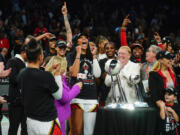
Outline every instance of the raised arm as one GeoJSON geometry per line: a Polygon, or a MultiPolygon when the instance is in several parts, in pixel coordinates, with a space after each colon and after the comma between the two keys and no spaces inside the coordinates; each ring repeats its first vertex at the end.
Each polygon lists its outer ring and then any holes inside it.
{"type": "Polygon", "coordinates": [[[36,41],[40,41],[42,39],[47,38],[48,39],[54,35],[51,33],[45,33],[40,35],[36,37],[35,36],[36,41]]]}
{"type": "Polygon", "coordinates": [[[69,67],[69,70],[72,76],[73,77],[77,77],[78,72],[79,74],[80,62],[81,50],[81,46],[77,46],[76,49],[76,57],[74,62],[72,66],[69,67]]]}
{"type": "Polygon", "coordinates": [[[68,18],[67,14],[68,15],[67,5],[66,7],[66,2],[64,2],[64,4],[62,8],[62,13],[64,17],[64,22],[66,30],[67,42],[68,49],[71,49],[72,45],[72,32],[68,18]]]}
{"type": "Polygon", "coordinates": [[[163,50],[165,50],[161,40],[161,38],[159,34],[160,33],[155,32],[154,37],[154,38],[158,44],[158,48],[159,47],[163,50]]]}
{"type": "Polygon", "coordinates": [[[130,16],[128,15],[124,18],[121,29],[120,30],[120,34],[121,46],[128,46],[126,34],[126,28],[129,23],[131,23],[131,21],[128,17],[130,16]]]}
{"type": "Polygon", "coordinates": [[[97,47],[93,47],[91,50],[91,52],[93,56],[93,75],[97,78],[99,78],[101,75],[101,68],[100,67],[96,56],[97,52],[97,47]]]}

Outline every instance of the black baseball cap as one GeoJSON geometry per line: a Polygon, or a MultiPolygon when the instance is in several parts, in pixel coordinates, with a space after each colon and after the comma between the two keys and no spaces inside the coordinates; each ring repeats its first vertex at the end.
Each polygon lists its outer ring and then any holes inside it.
{"type": "Polygon", "coordinates": [[[73,39],[73,44],[77,45],[77,41],[80,37],[85,36],[88,38],[88,35],[85,33],[80,33],[76,35],[75,36],[73,39]]]}
{"type": "Polygon", "coordinates": [[[171,95],[172,94],[174,94],[176,97],[178,95],[178,91],[176,89],[172,88],[167,88],[166,90],[165,88],[165,93],[167,93],[171,95]]]}
{"type": "Polygon", "coordinates": [[[49,38],[49,42],[53,41],[57,41],[57,39],[55,35],[53,35],[53,36],[49,38]]]}
{"type": "Polygon", "coordinates": [[[131,50],[136,49],[134,48],[138,47],[143,51],[144,51],[144,47],[140,44],[138,43],[134,43],[130,45],[131,50]]]}
{"type": "Polygon", "coordinates": [[[64,48],[68,47],[67,46],[67,43],[66,42],[62,40],[57,40],[59,41],[56,41],[55,47],[64,48]]]}
{"type": "Polygon", "coordinates": [[[157,53],[156,58],[157,60],[165,58],[168,59],[173,59],[172,55],[170,55],[172,54],[166,51],[159,51],[161,52],[157,53]]]}

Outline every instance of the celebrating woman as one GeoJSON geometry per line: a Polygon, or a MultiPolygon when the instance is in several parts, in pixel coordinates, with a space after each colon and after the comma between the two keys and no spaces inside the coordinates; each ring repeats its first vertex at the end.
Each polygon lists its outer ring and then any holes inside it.
{"type": "Polygon", "coordinates": [[[65,121],[68,120],[69,117],[71,113],[71,110],[70,101],[80,93],[80,89],[82,88],[82,82],[79,82],[75,84],[71,89],[67,80],[67,76],[63,75],[66,67],[64,68],[63,64],[67,62],[65,62],[64,61],[66,60],[62,58],[57,56],[53,56],[53,57],[46,66],[45,70],[48,71],[49,71],[53,74],[55,73],[55,69],[54,67],[58,66],[58,69],[61,74],[59,82],[56,82],[62,84],[62,98],[59,100],[55,100],[56,110],[57,108],[58,118],[59,120],[61,125],[62,135],[66,135],[65,125],[65,121]]]}
{"type": "Polygon", "coordinates": [[[95,112],[98,104],[97,98],[97,94],[95,81],[95,77],[99,77],[101,74],[101,70],[99,66],[98,62],[96,58],[96,54],[97,48],[94,47],[91,52],[89,47],[88,42],[87,36],[83,34],[79,34],[76,38],[75,46],[77,44],[76,51],[77,52],[73,52],[67,59],[69,68],[68,68],[72,76],[72,78],[71,82],[75,82],[79,80],[83,81],[83,85],[82,89],[80,93],[76,98],[72,100],[72,113],[70,123],[70,135],[82,135],[83,124],[84,122],[84,135],[89,135],[93,134],[93,130],[95,122],[95,118],[96,114],[95,112]]]}

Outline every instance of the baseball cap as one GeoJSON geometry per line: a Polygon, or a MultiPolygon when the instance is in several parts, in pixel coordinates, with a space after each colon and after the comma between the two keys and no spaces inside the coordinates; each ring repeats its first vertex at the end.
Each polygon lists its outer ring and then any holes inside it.
{"type": "Polygon", "coordinates": [[[53,36],[49,38],[50,43],[52,41],[57,41],[57,39],[55,35],[53,35],[53,36]]]}
{"type": "Polygon", "coordinates": [[[59,41],[56,41],[55,47],[64,48],[68,47],[67,46],[67,43],[66,42],[62,40],[57,40],[59,41]]]}
{"type": "Polygon", "coordinates": [[[167,88],[166,90],[165,88],[165,93],[167,93],[171,95],[172,94],[176,95],[177,96],[178,95],[178,91],[173,88],[167,88]]]}
{"type": "Polygon", "coordinates": [[[165,58],[168,59],[172,59],[172,57],[171,53],[170,53],[166,51],[159,51],[161,52],[157,53],[156,58],[157,60],[165,58]]]}
{"type": "Polygon", "coordinates": [[[137,47],[140,47],[138,48],[142,49],[142,51],[144,51],[144,47],[140,44],[138,43],[134,43],[130,45],[131,50],[132,50],[137,47]]]}
{"type": "Polygon", "coordinates": [[[74,36],[76,37],[73,38],[73,42],[76,46],[77,44],[77,40],[82,36],[86,36],[88,39],[88,35],[84,33],[80,33],[74,36]]]}

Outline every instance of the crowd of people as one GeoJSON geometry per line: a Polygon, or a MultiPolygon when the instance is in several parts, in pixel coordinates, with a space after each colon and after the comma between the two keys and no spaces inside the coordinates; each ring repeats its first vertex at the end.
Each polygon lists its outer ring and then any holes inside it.
{"type": "MultiPolygon", "coordinates": [[[[178,29],[178,21],[173,24],[169,17],[179,14],[176,6],[176,2],[168,3],[157,2],[160,6],[157,8],[146,10],[147,4],[143,5],[141,0],[137,1],[136,6],[130,6],[131,2],[125,4],[114,0],[110,2],[101,0],[94,1],[88,0],[87,2],[79,1],[83,4],[73,7],[74,2],[55,1],[57,0],[35,2],[34,0],[25,1],[21,0],[12,2],[7,1],[8,5],[12,5],[12,11],[1,10],[0,15],[0,78],[7,78],[9,81],[9,87],[8,96],[0,96],[1,108],[3,103],[8,102],[8,115],[10,124],[9,128],[8,135],[16,135],[20,124],[21,124],[21,135],[27,135],[52,134],[73,135],[92,135],[99,106],[104,106],[115,101],[120,103],[122,96],[119,92],[118,79],[106,72],[105,68],[108,60],[116,60],[122,66],[119,75],[122,88],[126,97],[127,103],[134,103],[139,100],[138,91],[142,94],[144,101],[160,110],[159,115],[162,121],[160,128],[161,134],[170,134],[177,135],[179,129],[180,105],[180,33],[178,29]],[[122,9],[116,8],[111,11],[111,7],[121,4],[122,9]],[[116,94],[114,95],[112,84],[115,88],[116,94]],[[122,6],[129,6],[128,11],[122,6]],[[108,7],[103,10],[103,6],[108,7]]],[[[154,4],[153,2],[148,4],[154,4]]]]}

